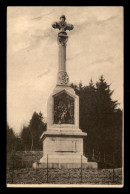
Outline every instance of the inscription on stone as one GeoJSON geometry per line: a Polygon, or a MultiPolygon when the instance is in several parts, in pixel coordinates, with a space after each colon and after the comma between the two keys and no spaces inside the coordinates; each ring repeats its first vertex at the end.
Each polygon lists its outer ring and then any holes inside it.
{"type": "Polygon", "coordinates": [[[76,152],[76,141],[56,141],[56,152],[76,152]]]}

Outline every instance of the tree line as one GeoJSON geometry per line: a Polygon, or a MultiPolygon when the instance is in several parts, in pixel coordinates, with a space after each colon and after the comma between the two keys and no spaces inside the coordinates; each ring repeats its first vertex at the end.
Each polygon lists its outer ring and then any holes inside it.
{"type": "Polygon", "coordinates": [[[28,126],[24,125],[22,128],[20,135],[18,136],[14,133],[13,129],[9,127],[8,123],[7,126],[7,152],[11,152],[9,151],[14,150],[20,151],[19,150],[25,151],[34,150],[42,150],[42,142],[40,138],[40,137],[45,130],[46,132],[47,124],[42,120],[44,120],[43,116],[41,112],[38,113],[34,112],[31,119],[30,120],[28,126]]]}
{"type": "MultiPolygon", "coordinates": [[[[97,153],[101,152],[100,153],[100,157],[103,158],[105,153],[107,155],[114,153],[116,160],[115,162],[120,166],[122,161],[121,162],[122,156],[122,110],[118,108],[119,103],[111,98],[114,91],[111,90],[109,83],[108,85],[102,75],[99,80],[94,84],[91,79],[88,86],[84,86],[81,82],[77,85],[72,83],[71,86],[79,97],[79,126],[82,131],[87,133],[87,135],[84,139],[84,155],[88,155],[92,154],[93,150],[97,153]]],[[[38,113],[34,112],[27,126],[23,126],[22,131],[21,129],[20,137],[17,137],[14,133],[13,129],[7,125],[7,151],[12,149],[21,150],[42,150],[42,142],[40,139],[41,134],[46,130],[47,124],[43,121],[44,119],[42,113],[38,113]]]]}
{"type": "Polygon", "coordinates": [[[117,164],[121,167],[122,159],[122,110],[118,108],[119,103],[111,98],[114,91],[110,91],[110,85],[106,83],[106,82],[103,76],[101,76],[99,80],[95,85],[91,79],[88,86],[84,86],[80,82],[78,86],[73,84],[72,85],[72,86],[75,90],[76,94],[79,95],[79,121],[80,129],[85,132],[87,133],[87,137],[85,137],[84,142],[84,154],[86,155],[90,155],[94,150],[96,154],[100,153],[100,159],[102,160],[105,154],[106,156],[114,154],[115,162],[117,164]]]}

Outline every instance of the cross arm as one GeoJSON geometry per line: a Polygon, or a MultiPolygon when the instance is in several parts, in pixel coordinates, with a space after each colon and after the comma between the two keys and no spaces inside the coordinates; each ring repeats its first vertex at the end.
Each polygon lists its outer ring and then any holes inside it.
{"type": "Polygon", "coordinates": [[[65,30],[70,30],[68,31],[73,30],[74,26],[71,24],[67,24],[65,28],[65,30]]]}
{"type": "Polygon", "coordinates": [[[59,29],[60,29],[60,26],[58,22],[54,22],[52,25],[52,27],[56,29],[56,28],[59,29]]]}
{"type": "Polygon", "coordinates": [[[61,30],[62,28],[63,30],[64,31],[69,30],[69,31],[73,29],[75,27],[71,24],[67,24],[66,22],[62,23],[61,22],[57,23],[59,22],[54,22],[52,25],[53,28],[61,30]]]}

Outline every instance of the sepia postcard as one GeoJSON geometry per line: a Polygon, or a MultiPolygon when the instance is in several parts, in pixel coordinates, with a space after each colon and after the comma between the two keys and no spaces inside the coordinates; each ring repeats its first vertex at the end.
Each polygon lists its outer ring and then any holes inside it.
{"type": "Polygon", "coordinates": [[[7,152],[6,187],[90,187],[101,187],[122,188],[124,184],[124,154],[123,101],[123,67],[124,69],[123,54],[123,6],[8,6],[7,9],[7,130],[7,152]]]}

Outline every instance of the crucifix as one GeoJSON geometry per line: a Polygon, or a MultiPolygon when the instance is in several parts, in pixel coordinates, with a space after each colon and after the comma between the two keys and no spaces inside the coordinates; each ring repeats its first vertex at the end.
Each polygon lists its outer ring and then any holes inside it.
{"type": "Polygon", "coordinates": [[[68,24],[65,22],[66,18],[64,15],[62,15],[59,22],[56,22],[52,24],[52,27],[56,29],[58,29],[61,31],[58,33],[57,42],[58,40],[59,50],[59,61],[58,72],[57,81],[57,85],[68,85],[69,81],[69,79],[68,75],[66,71],[66,48],[68,37],[66,31],[66,30],[70,30],[69,31],[73,29],[75,27],[71,24],[68,24]]]}

